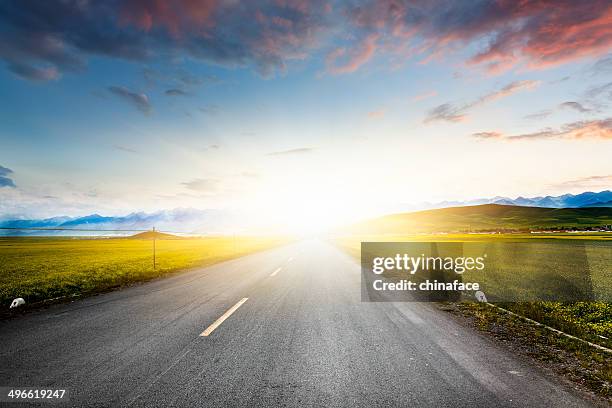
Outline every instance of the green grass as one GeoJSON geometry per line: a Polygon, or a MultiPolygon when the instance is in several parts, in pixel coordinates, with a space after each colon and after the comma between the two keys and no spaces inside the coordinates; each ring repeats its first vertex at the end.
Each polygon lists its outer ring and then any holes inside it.
{"type": "MultiPolygon", "coordinates": [[[[360,259],[360,245],[362,241],[377,242],[436,242],[440,241],[459,242],[472,242],[485,241],[489,243],[522,242],[531,245],[534,255],[526,263],[509,256],[503,258],[502,266],[496,275],[497,284],[503,288],[514,285],[517,280],[528,280],[538,276],[541,268],[541,256],[548,260],[546,267],[564,268],[564,260],[578,253],[586,259],[583,270],[577,271],[569,270],[570,274],[590,272],[595,295],[602,300],[612,299],[612,268],[610,261],[612,254],[612,233],[563,234],[546,234],[420,234],[346,235],[336,239],[337,245],[356,258],[360,259]]],[[[525,354],[544,363],[550,368],[604,398],[612,398],[612,365],[609,353],[526,322],[485,304],[469,302],[441,305],[449,305],[473,321],[476,327],[501,340],[503,344],[518,353],[525,354]]],[[[612,348],[612,303],[607,301],[585,302],[568,302],[533,301],[499,303],[501,307],[596,344],[612,348]]],[[[503,252],[504,245],[497,245],[498,250],[503,252]]],[[[470,279],[464,274],[465,281],[470,279]]]]}
{"type": "Polygon", "coordinates": [[[16,297],[22,297],[29,303],[65,296],[90,294],[158,277],[191,267],[207,265],[233,258],[280,244],[282,240],[278,238],[233,237],[222,237],[156,240],[156,268],[153,269],[153,240],[124,238],[108,239],[43,238],[2,237],[0,241],[0,302],[5,305],[16,297]]]}
{"type": "MultiPolygon", "coordinates": [[[[547,368],[560,374],[609,401],[612,397],[612,365],[610,361],[610,354],[573,339],[565,337],[539,326],[534,325],[516,317],[484,304],[470,303],[462,303],[453,305],[442,305],[443,309],[452,312],[456,310],[474,323],[475,327],[498,339],[504,346],[510,348],[513,353],[526,355],[545,364],[547,368]]],[[[544,313],[541,317],[550,323],[550,319],[563,322],[574,319],[584,313],[600,319],[602,307],[607,310],[609,323],[610,305],[583,304],[573,305],[540,305],[544,313]]],[[[522,312],[531,313],[532,309],[522,309],[522,312]]]]}
{"type": "Polygon", "coordinates": [[[447,232],[456,232],[498,230],[517,230],[540,229],[557,227],[576,228],[593,227],[612,224],[612,208],[603,207],[597,208],[550,208],[528,207],[489,204],[484,205],[446,208],[390,215],[362,222],[345,229],[343,232],[354,234],[401,234],[447,232]]]}
{"type": "Polygon", "coordinates": [[[507,296],[515,296],[519,299],[529,300],[542,295],[541,279],[543,270],[554,271],[571,279],[579,279],[587,273],[591,281],[594,299],[598,302],[571,302],[567,303],[536,301],[505,302],[502,306],[517,313],[569,333],[612,348],[612,304],[608,302],[612,297],[612,267],[609,260],[612,255],[612,233],[591,233],[587,234],[468,234],[422,235],[381,235],[345,236],[335,240],[338,245],[356,258],[360,258],[360,245],[361,241],[380,242],[427,242],[438,241],[461,242],[486,242],[489,247],[489,260],[497,259],[496,268],[485,277],[479,276],[477,271],[463,274],[463,281],[481,281],[490,292],[500,291],[507,296]],[[510,247],[504,243],[526,243],[530,256],[518,259],[515,253],[503,253],[510,247]],[[580,257],[577,264],[576,257],[580,257]]]}
{"type": "MultiPolygon", "coordinates": [[[[505,309],[605,347],[612,348],[612,232],[554,233],[528,233],[549,229],[582,229],[612,224],[612,208],[577,208],[559,209],[493,205],[450,208],[391,215],[359,223],[340,231],[335,243],[355,257],[360,258],[360,242],[434,242],[441,241],[470,242],[487,241],[487,249],[496,260],[497,267],[488,278],[489,288],[494,292],[522,288],[514,295],[533,296],[532,288],[542,288],[541,282],[551,283],[550,277],[561,277],[558,287],[568,287],[567,282],[590,280],[594,302],[582,302],[523,301],[500,303],[505,309]],[[464,234],[469,231],[474,232],[495,231],[516,232],[511,234],[464,234]],[[524,243],[523,249],[514,251],[505,242],[524,243]]],[[[524,352],[549,364],[564,375],[607,399],[612,395],[612,367],[609,354],[506,314],[490,306],[474,303],[456,303],[456,307],[475,321],[478,327],[501,339],[506,345],[515,342],[517,352],[524,352]]],[[[465,282],[471,279],[467,272],[463,277],[465,282]]],[[[474,275],[471,280],[479,281],[474,275]]]]}
{"type": "Polygon", "coordinates": [[[612,349],[612,304],[604,302],[573,302],[569,303],[551,302],[518,302],[499,305],[518,314],[532,319],[578,337],[612,349]]]}

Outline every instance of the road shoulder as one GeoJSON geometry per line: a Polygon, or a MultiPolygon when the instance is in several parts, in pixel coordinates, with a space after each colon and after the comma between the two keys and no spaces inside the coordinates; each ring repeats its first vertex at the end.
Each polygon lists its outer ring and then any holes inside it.
{"type": "Polygon", "coordinates": [[[558,379],[590,401],[599,406],[610,406],[612,402],[612,385],[610,381],[612,374],[612,367],[610,355],[580,342],[559,335],[544,328],[539,327],[486,305],[470,303],[447,303],[437,305],[442,310],[453,315],[460,323],[480,331],[490,338],[494,339],[496,343],[535,365],[551,376],[558,379]]]}

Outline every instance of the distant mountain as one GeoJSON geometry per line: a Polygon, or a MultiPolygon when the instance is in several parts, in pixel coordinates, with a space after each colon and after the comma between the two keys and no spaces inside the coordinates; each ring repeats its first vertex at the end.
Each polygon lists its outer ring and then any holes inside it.
{"type": "Polygon", "coordinates": [[[52,218],[43,219],[39,220],[25,219],[4,220],[0,220],[0,227],[13,228],[20,228],[43,227],[54,227],[62,224],[73,219],[70,217],[54,217],[52,218]]]}
{"type": "MultiPolygon", "coordinates": [[[[151,213],[137,212],[122,216],[104,216],[97,214],[93,214],[81,217],[57,217],[45,219],[24,219],[0,220],[0,228],[64,228],[68,230],[79,229],[110,230],[148,230],[155,226],[158,230],[182,233],[211,234],[225,232],[233,226],[232,218],[229,213],[221,210],[202,210],[187,208],[178,208],[178,209],[158,211],[151,213]]],[[[0,236],[7,235],[74,235],[69,231],[40,231],[18,230],[0,230],[0,236]]],[[[114,232],[105,231],[103,235],[129,235],[138,231],[114,232]]],[[[89,233],[82,231],[84,235],[97,235],[94,233],[89,233]]]]}
{"type": "Polygon", "coordinates": [[[483,231],[502,230],[521,230],[555,228],[580,228],[595,227],[612,224],[612,208],[595,207],[591,208],[546,208],[491,204],[445,208],[389,215],[361,222],[339,231],[354,234],[401,234],[447,232],[483,231]]]}
{"type": "Polygon", "coordinates": [[[492,198],[484,198],[466,201],[445,201],[437,203],[422,203],[418,205],[405,206],[403,210],[418,210],[478,205],[485,204],[491,204],[510,205],[532,207],[559,208],[603,207],[612,207],[612,191],[607,190],[599,192],[585,192],[577,195],[567,194],[559,196],[543,196],[529,198],[520,196],[514,199],[506,197],[497,196],[492,198]]]}
{"type": "Polygon", "coordinates": [[[608,201],[606,202],[595,204],[590,204],[583,207],[612,207],[612,201],[608,201]]]}
{"type": "MultiPolygon", "coordinates": [[[[202,210],[190,208],[179,208],[148,213],[136,212],[121,216],[106,216],[95,214],[79,217],[62,216],[44,219],[0,219],[0,236],[15,235],[76,235],[70,231],[32,231],[25,228],[64,228],[69,230],[80,229],[109,230],[148,230],[155,226],[161,232],[196,234],[217,234],[242,232],[235,226],[243,226],[242,231],[248,231],[253,220],[228,211],[220,210],[202,210]]],[[[409,211],[474,206],[486,204],[497,204],[501,206],[542,207],[551,209],[562,208],[584,208],[588,207],[605,208],[612,208],[612,190],[597,192],[587,192],[575,195],[570,194],[530,198],[520,197],[513,199],[499,196],[487,199],[479,199],[467,201],[447,201],[435,204],[425,203],[410,206],[402,205],[387,209],[389,213],[405,213],[409,211]]],[[[130,235],[139,231],[130,231],[118,232],[106,231],[98,233],[82,231],[77,235],[130,235]]]]}

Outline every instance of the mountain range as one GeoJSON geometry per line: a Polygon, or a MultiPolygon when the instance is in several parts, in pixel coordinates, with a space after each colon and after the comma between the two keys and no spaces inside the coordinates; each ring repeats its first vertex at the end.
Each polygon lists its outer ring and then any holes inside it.
{"type": "Polygon", "coordinates": [[[514,199],[506,197],[497,196],[492,198],[484,198],[466,201],[445,201],[437,203],[422,203],[417,210],[479,205],[484,204],[495,204],[533,207],[556,208],[572,208],[595,207],[612,207],[612,191],[608,190],[599,192],[586,192],[574,195],[572,194],[566,194],[558,196],[541,196],[528,198],[520,196],[514,199]]]}
{"type": "MultiPolygon", "coordinates": [[[[141,230],[148,230],[155,226],[158,230],[200,234],[210,234],[226,232],[232,226],[232,217],[228,212],[220,210],[201,210],[190,208],[179,208],[171,210],[164,210],[151,213],[136,212],[123,216],[104,216],[95,214],[79,217],[70,217],[64,216],[42,219],[14,219],[0,220],[0,228],[60,228],[69,230],[78,229],[105,230],[130,230],[126,232],[118,231],[113,232],[105,231],[104,235],[124,235],[141,230]]],[[[71,231],[52,231],[0,230],[0,235],[42,235],[69,235],[71,231]]]]}
{"type": "MultiPolygon", "coordinates": [[[[154,226],[160,231],[181,232],[199,234],[210,234],[234,232],[235,225],[239,224],[235,216],[228,211],[220,210],[202,210],[190,208],[178,208],[171,210],[164,210],[151,213],[136,212],[123,216],[106,216],[95,214],[79,217],[62,216],[43,219],[0,219],[0,228],[54,228],[77,229],[113,230],[149,230],[154,226]]],[[[599,192],[585,192],[577,195],[567,194],[559,196],[531,197],[533,198],[518,197],[514,199],[504,197],[497,197],[465,201],[446,201],[435,204],[426,203],[410,209],[418,210],[491,204],[530,207],[561,208],[612,207],[612,191],[607,190],[599,192]]],[[[48,231],[0,230],[0,235],[65,235],[74,234],[69,231],[48,231]]],[[[126,233],[116,232],[116,235],[126,235],[126,233]]],[[[103,235],[109,235],[108,230],[103,235]]]]}

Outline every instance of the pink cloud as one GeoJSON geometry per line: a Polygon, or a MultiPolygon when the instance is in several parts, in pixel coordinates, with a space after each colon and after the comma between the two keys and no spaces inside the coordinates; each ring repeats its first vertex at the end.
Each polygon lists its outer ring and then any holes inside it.
{"type": "Polygon", "coordinates": [[[612,118],[605,118],[607,119],[574,122],[565,125],[558,129],[552,129],[548,128],[537,132],[514,135],[505,135],[499,132],[480,132],[472,134],[472,137],[483,139],[492,139],[506,141],[538,140],[547,139],[574,140],[612,140],[612,118]]]}
{"type": "Polygon", "coordinates": [[[468,64],[482,66],[491,74],[504,72],[520,64],[530,69],[538,69],[586,58],[595,57],[608,52],[612,47],[612,3],[607,0],[582,1],[560,0],[553,2],[545,0],[502,0],[487,2],[447,2],[442,0],[405,2],[394,0],[373,0],[347,10],[348,17],[356,29],[377,33],[386,40],[400,42],[415,40],[419,45],[420,51],[425,54],[424,62],[439,58],[462,46],[484,39],[489,39],[488,46],[468,60],[468,64]]]}
{"type": "Polygon", "coordinates": [[[485,132],[479,132],[472,134],[473,137],[481,139],[498,139],[504,137],[502,133],[501,132],[493,131],[489,131],[485,132]]]}
{"type": "Polygon", "coordinates": [[[438,121],[455,122],[460,122],[466,120],[470,111],[475,108],[509,96],[517,92],[524,90],[530,90],[535,88],[540,85],[540,81],[529,80],[513,81],[502,88],[483,95],[476,99],[467,103],[461,104],[456,104],[448,102],[437,106],[429,110],[423,123],[430,123],[438,121]]]}
{"type": "Polygon", "coordinates": [[[608,2],[560,2],[549,7],[544,1],[526,1],[522,8],[510,6],[506,9],[511,21],[526,20],[517,30],[507,29],[498,33],[497,38],[488,48],[471,59],[471,63],[486,64],[489,71],[499,72],[507,69],[521,61],[525,61],[529,68],[536,69],[552,66],[588,57],[594,57],[604,54],[610,49],[612,41],[612,5],[608,2]]]}
{"type": "Polygon", "coordinates": [[[437,91],[433,90],[434,91],[425,92],[415,96],[412,98],[412,102],[416,102],[433,97],[437,95],[438,94],[437,91]]]}
{"type": "Polygon", "coordinates": [[[383,108],[376,110],[368,112],[369,113],[367,115],[369,119],[380,119],[384,117],[386,112],[385,111],[383,108]]]}
{"type": "Polygon", "coordinates": [[[195,28],[200,29],[213,26],[215,21],[211,18],[218,5],[216,0],[132,0],[125,3],[120,12],[119,19],[122,24],[132,24],[145,31],[149,31],[156,27],[161,27],[168,31],[172,36],[176,37],[180,36],[183,32],[191,30],[195,28]]]}
{"type": "Polygon", "coordinates": [[[378,55],[391,56],[389,65],[412,58],[423,61],[439,61],[457,50],[481,48],[466,60],[467,64],[483,68],[494,74],[517,68],[538,69],[601,55],[612,51],[612,3],[608,0],[494,0],[478,2],[437,0],[372,0],[332,3],[326,0],[272,0],[244,2],[221,0],[127,0],[114,2],[47,0],[43,2],[9,2],[0,16],[0,22],[14,28],[6,32],[6,40],[0,50],[0,57],[11,71],[23,78],[34,80],[53,80],[67,72],[76,72],[86,68],[86,55],[98,55],[129,60],[146,60],[157,55],[185,56],[229,66],[252,66],[265,75],[285,69],[288,60],[306,58],[316,49],[335,49],[327,54],[326,70],[333,74],[353,73],[378,55]]]}
{"type": "Polygon", "coordinates": [[[330,53],[328,55],[326,59],[327,71],[333,74],[337,74],[352,73],[358,69],[372,58],[376,51],[378,37],[378,34],[370,34],[362,40],[358,47],[348,52],[345,48],[338,48],[330,53]],[[343,62],[339,62],[338,60],[343,58],[346,57],[343,62]]]}

